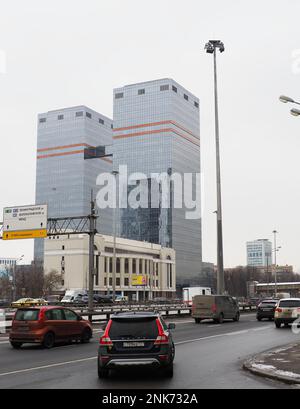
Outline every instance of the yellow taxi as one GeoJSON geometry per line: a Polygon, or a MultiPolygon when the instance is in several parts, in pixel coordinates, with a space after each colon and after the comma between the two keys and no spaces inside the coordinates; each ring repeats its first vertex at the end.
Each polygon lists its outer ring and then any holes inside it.
{"type": "Polygon", "coordinates": [[[27,298],[23,298],[11,303],[11,308],[28,307],[41,306],[48,305],[48,303],[46,300],[39,298],[40,299],[27,298]]]}

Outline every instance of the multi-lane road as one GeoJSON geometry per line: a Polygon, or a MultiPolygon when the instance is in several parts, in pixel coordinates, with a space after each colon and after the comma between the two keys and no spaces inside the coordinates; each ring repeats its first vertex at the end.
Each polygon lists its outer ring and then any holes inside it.
{"type": "Polygon", "coordinates": [[[217,325],[207,322],[197,325],[189,318],[173,319],[177,324],[173,334],[176,345],[175,370],[173,379],[166,379],[155,370],[135,369],[127,369],[120,372],[112,373],[108,379],[98,381],[96,365],[97,361],[96,357],[99,337],[102,331],[95,328],[94,337],[90,344],[77,344],[58,346],[50,350],[45,350],[38,346],[25,346],[19,350],[12,350],[6,338],[0,338],[0,388],[86,388],[111,389],[116,388],[127,389],[218,388],[289,388],[282,384],[257,378],[244,371],[241,366],[245,360],[254,354],[295,341],[299,338],[292,333],[291,329],[276,330],[272,322],[257,322],[254,314],[242,315],[240,323],[227,322],[222,325],[217,325]]]}

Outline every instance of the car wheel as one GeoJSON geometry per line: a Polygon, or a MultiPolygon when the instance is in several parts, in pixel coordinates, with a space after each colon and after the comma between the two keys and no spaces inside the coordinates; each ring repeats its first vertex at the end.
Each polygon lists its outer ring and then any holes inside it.
{"type": "Polygon", "coordinates": [[[238,311],[234,319],[232,320],[235,322],[239,322],[240,318],[240,314],[238,311]]]}
{"type": "Polygon", "coordinates": [[[109,370],[105,368],[98,368],[98,375],[99,379],[106,378],[108,378],[109,374],[109,370]]]}
{"type": "Polygon", "coordinates": [[[217,318],[217,323],[222,324],[224,321],[224,316],[222,312],[219,316],[218,320],[217,318]]]}
{"type": "Polygon", "coordinates": [[[289,328],[289,324],[287,323],[285,323],[284,326],[285,328],[289,328]]]}
{"type": "Polygon", "coordinates": [[[90,329],[89,328],[85,328],[82,334],[81,339],[81,343],[88,343],[92,337],[92,334],[90,329]]]}
{"type": "Polygon", "coordinates": [[[276,328],[279,328],[277,329],[281,328],[281,323],[277,321],[275,321],[275,324],[276,328]]]}
{"type": "Polygon", "coordinates": [[[167,366],[164,370],[164,375],[169,378],[172,378],[173,376],[174,371],[173,370],[173,362],[167,366]]]}
{"type": "Polygon", "coordinates": [[[171,357],[172,363],[174,361],[175,357],[175,346],[173,342],[172,344],[172,359],[171,357]]]}
{"type": "Polygon", "coordinates": [[[22,343],[20,342],[16,342],[12,341],[10,342],[12,347],[15,349],[20,349],[22,347],[22,343]]]}
{"type": "Polygon", "coordinates": [[[46,334],[45,335],[43,341],[43,345],[46,349],[50,349],[54,346],[55,342],[55,337],[54,333],[50,332],[46,334]]]}
{"type": "Polygon", "coordinates": [[[257,317],[257,321],[261,322],[262,320],[262,318],[261,317],[257,317]]]}
{"type": "Polygon", "coordinates": [[[195,318],[195,322],[196,324],[200,324],[201,323],[201,319],[199,318],[195,318]]]}

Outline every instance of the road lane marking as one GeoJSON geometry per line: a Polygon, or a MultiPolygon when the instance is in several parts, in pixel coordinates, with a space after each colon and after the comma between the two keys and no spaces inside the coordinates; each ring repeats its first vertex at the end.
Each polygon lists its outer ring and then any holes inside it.
{"type": "Polygon", "coordinates": [[[253,331],[262,331],[268,329],[273,328],[273,325],[269,325],[269,326],[262,327],[254,328],[253,331]]]}
{"type": "Polygon", "coordinates": [[[239,331],[236,331],[226,334],[228,336],[239,335],[244,334],[249,332],[251,330],[243,330],[239,331]]]}
{"type": "Polygon", "coordinates": [[[47,365],[36,367],[13,371],[4,373],[0,373],[0,377],[17,374],[28,372],[56,367],[67,365],[71,364],[84,362],[93,360],[97,359],[97,355],[93,357],[85,358],[76,360],[63,362],[54,364],[47,365]]]}
{"type": "MultiPolygon", "coordinates": [[[[205,340],[223,337],[230,336],[240,335],[248,333],[252,331],[255,331],[255,329],[260,329],[261,331],[261,327],[256,327],[258,328],[254,328],[246,330],[232,332],[204,337],[188,340],[176,342],[175,345],[179,345],[189,343],[205,340]]],[[[272,327],[268,326],[266,327],[264,327],[264,329],[268,329],[272,327]]]]}
{"type": "MultiPolygon", "coordinates": [[[[46,369],[50,368],[63,366],[73,364],[90,361],[97,359],[97,356],[92,357],[84,358],[76,360],[68,361],[52,364],[36,367],[29,368],[2,373],[0,373],[0,377],[12,375],[46,369]]],[[[267,326],[265,327],[260,327],[254,328],[247,330],[238,331],[215,335],[204,337],[193,339],[183,341],[175,342],[175,345],[180,345],[211,339],[219,338],[229,336],[234,336],[248,333],[252,331],[265,329],[269,329],[273,326],[267,326]]]]}

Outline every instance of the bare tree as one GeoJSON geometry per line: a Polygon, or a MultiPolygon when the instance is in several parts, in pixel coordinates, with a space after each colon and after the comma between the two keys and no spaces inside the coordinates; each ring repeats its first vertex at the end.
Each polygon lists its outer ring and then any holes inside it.
{"type": "Polygon", "coordinates": [[[44,282],[43,286],[44,294],[47,295],[51,294],[61,286],[61,275],[55,270],[51,270],[50,272],[44,275],[44,282]]]}

